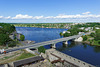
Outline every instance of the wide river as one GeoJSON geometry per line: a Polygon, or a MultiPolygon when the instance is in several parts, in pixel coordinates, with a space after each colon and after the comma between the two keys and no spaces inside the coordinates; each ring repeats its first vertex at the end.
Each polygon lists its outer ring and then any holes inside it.
{"type": "MultiPolygon", "coordinates": [[[[79,43],[69,41],[69,44],[67,46],[63,46],[62,43],[62,42],[56,44],[57,50],[69,55],[81,60],[86,62],[97,66],[98,67],[100,67],[100,47],[93,46],[87,45],[89,44],[79,43]]],[[[23,33],[21,34],[25,35],[25,39],[27,40],[31,40],[37,42],[35,43],[40,42],[47,41],[56,39],[61,38],[59,34],[60,32],[68,30],[66,29],[61,29],[47,28],[43,28],[29,27],[16,27],[16,29],[18,33],[23,33]]],[[[46,45],[48,46],[43,46],[48,49],[49,47],[50,49],[50,45],[46,45]]]]}

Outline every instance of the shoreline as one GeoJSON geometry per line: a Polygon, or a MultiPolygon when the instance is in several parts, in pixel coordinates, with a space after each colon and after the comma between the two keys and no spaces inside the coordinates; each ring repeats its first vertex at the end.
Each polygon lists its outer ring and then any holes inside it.
{"type": "Polygon", "coordinates": [[[82,43],[85,43],[92,46],[96,46],[100,47],[100,45],[94,45],[87,41],[82,41],[82,43]]]}
{"type": "MultiPolygon", "coordinates": [[[[53,29],[68,29],[68,28],[53,28],[53,29]]],[[[47,28],[47,27],[35,27],[35,28],[47,28]]],[[[25,27],[25,26],[15,26],[15,27],[25,27]]],[[[26,27],[27,27],[27,26],[26,27]]],[[[49,28],[49,27],[48,27],[49,28]]],[[[52,28],[52,27],[51,27],[52,28]]]]}

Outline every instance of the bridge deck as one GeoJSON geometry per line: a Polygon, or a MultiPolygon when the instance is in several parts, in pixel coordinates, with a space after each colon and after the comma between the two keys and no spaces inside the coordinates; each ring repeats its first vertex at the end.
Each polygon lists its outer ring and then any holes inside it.
{"type": "Polygon", "coordinates": [[[73,36],[72,36],[61,38],[53,40],[43,42],[32,44],[26,46],[22,46],[20,47],[10,49],[6,49],[7,52],[10,52],[22,49],[29,48],[33,48],[31,47],[36,48],[37,48],[37,47],[46,45],[53,44],[57,44],[55,43],[66,41],[77,38],[83,35],[75,35],[73,36]]]}

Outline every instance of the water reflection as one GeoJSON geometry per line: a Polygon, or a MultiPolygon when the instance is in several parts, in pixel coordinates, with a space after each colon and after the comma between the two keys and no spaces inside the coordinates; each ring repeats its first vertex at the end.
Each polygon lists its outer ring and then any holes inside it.
{"type": "Polygon", "coordinates": [[[99,46],[95,46],[94,49],[94,50],[96,53],[100,53],[100,47],[99,46]]]}

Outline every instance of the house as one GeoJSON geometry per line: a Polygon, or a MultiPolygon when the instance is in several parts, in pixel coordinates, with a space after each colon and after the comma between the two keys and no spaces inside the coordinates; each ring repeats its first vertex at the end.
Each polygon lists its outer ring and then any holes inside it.
{"type": "Polygon", "coordinates": [[[77,34],[81,35],[79,34],[84,34],[84,32],[80,32],[77,34]]]}
{"type": "Polygon", "coordinates": [[[84,29],[86,30],[84,31],[92,31],[93,29],[93,27],[89,27],[84,29]]]}
{"type": "Polygon", "coordinates": [[[67,32],[68,33],[70,33],[70,31],[63,31],[63,34],[67,32]]]}
{"type": "Polygon", "coordinates": [[[63,31],[63,34],[67,32],[65,31],[63,31]]]}
{"type": "Polygon", "coordinates": [[[79,28],[79,29],[83,30],[85,28],[83,27],[79,28]]]}
{"type": "Polygon", "coordinates": [[[95,29],[100,29],[99,27],[95,27],[95,29]]]}

